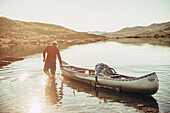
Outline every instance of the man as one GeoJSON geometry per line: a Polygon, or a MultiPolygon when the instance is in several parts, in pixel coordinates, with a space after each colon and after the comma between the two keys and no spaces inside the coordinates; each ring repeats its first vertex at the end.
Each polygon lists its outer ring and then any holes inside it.
{"type": "Polygon", "coordinates": [[[59,63],[60,61],[60,65],[62,68],[62,63],[60,53],[58,49],[58,45],[57,41],[54,41],[52,44],[52,46],[48,46],[44,49],[43,54],[43,62],[45,62],[44,68],[44,72],[50,77],[48,78],[52,78],[55,79],[56,63],[56,59],[58,56],[59,63]],[[49,73],[49,68],[50,70],[51,73],[49,73]],[[46,54],[47,52],[47,56],[46,58],[46,54]],[[56,56],[57,54],[57,57],[56,56]]]}

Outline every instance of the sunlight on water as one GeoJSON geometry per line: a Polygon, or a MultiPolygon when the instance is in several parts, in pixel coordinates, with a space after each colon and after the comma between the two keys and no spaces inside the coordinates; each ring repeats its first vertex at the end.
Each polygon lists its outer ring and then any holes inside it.
{"type": "Polygon", "coordinates": [[[33,102],[30,104],[30,109],[29,113],[41,113],[41,106],[39,100],[38,102],[38,98],[33,98],[33,99],[29,101],[33,102]]]}
{"type": "Polygon", "coordinates": [[[32,76],[28,73],[24,73],[20,75],[20,80],[22,81],[26,80],[29,76],[32,76]]]}
{"type": "Polygon", "coordinates": [[[43,87],[44,86],[47,84],[46,79],[41,79],[40,83],[43,87]]]}

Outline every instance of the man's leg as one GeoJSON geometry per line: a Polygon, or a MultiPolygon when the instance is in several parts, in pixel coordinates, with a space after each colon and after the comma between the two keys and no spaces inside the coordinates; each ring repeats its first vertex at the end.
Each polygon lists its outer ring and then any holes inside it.
{"type": "Polygon", "coordinates": [[[55,79],[55,74],[51,74],[53,79],[55,79]]]}
{"type": "Polygon", "coordinates": [[[55,74],[56,68],[56,64],[55,60],[52,64],[51,71],[52,78],[55,79],[55,74]]]}
{"type": "Polygon", "coordinates": [[[46,75],[48,75],[50,78],[51,76],[48,70],[46,71],[44,71],[46,75]]]}
{"type": "Polygon", "coordinates": [[[46,61],[44,67],[44,73],[49,76],[50,79],[51,75],[49,72],[49,65],[48,61],[46,61]]]}

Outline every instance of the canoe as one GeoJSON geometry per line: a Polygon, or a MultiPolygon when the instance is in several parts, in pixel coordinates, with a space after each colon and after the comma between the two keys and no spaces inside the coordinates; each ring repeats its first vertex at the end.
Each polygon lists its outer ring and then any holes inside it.
{"type": "Polygon", "coordinates": [[[95,74],[95,70],[82,68],[76,67],[69,64],[63,61],[62,62],[63,67],[60,67],[61,73],[62,71],[62,76],[81,82],[88,84],[93,85],[97,87],[101,87],[115,90],[120,91],[126,92],[139,93],[147,95],[151,95],[155,94],[158,90],[159,86],[159,81],[157,76],[155,72],[142,76],[138,77],[124,76],[126,75],[116,74],[116,75],[112,77],[104,76],[96,76],[95,74]]]}

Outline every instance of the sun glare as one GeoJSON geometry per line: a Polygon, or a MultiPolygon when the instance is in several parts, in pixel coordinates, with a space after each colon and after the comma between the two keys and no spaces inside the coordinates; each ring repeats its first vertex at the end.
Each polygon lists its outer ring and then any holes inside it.
{"type": "Polygon", "coordinates": [[[23,73],[22,75],[21,73],[20,80],[23,81],[31,75],[27,73],[23,73]]]}
{"type": "Polygon", "coordinates": [[[47,83],[45,79],[41,79],[41,83],[40,81],[41,85],[45,86],[43,85],[47,85],[45,84],[47,83]]]}
{"type": "Polygon", "coordinates": [[[33,98],[31,104],[29,113],[40,113],[41,111],[41,107],[40,103],[37,98],[33,98]]]}

